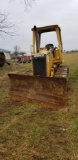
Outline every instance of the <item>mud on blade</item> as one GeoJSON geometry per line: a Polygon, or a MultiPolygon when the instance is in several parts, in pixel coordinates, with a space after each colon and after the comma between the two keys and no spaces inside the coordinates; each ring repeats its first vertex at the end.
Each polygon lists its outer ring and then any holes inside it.
{"type": "Polygon", "coordinates": [[[53,107],[51,108],[56,107],[61,108],[65,106],[66,104],[66,100],[67,102],[66,98],[67,86],[66,78],[57,78],[47,77],[35,76],[25,75],[9,74],[9,76],[11,83],[11,87],[9,93],[10,97],[13,99],[26,101],[31,102],[35,102],[47,107],[53,107]]]}

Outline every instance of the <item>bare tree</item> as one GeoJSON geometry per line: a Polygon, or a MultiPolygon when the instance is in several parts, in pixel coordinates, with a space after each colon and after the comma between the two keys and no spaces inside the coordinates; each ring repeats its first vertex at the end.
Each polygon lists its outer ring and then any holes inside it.
{"type": "MultiPolygon", "coordinates": [[[[0,36],[4,37],[5,35],[14,36],[16,35],[15,29],[16,23],[14,23],[10,21],[9,20],[9,15],[4,13],[1,13],[0,11],[0,36]]],[[[25,11],[29,10],[28,9],[28,7],[32,7],[35,2],[39,0],[19,0],[17,1],[23,2],[23,3],[25,7],[25,11]]],[[[9,0],[10,2],[14,1],[13,2],[17,0],[9,0]]]]}
{"type": "Polygon", "coordinates": [[[15,23],[9,21],[9,14],[1,13],[0,11],[0,36],[4,37],[6,33],[7,34],[11,36],[14,36],[15,34],[15,29],[14,31],[15,23]]]}
{"type": "MultiPolygon", "coordinates": [[[[23,3],[25,7],[25,11],[29,10],[28,9],[28,7],[32,7],[38,0],[19,0],[17,1],[23,2],[23,3]]],[[[17,0],[10,0],[10,2],[14,1],[13,2],[17,0]]]]}
{"type": "Polygon", "coordinates": [[[15,45],[14,48],[14,54],[16,57],[19,53],[20,47],[17,45],[15,45]]]}

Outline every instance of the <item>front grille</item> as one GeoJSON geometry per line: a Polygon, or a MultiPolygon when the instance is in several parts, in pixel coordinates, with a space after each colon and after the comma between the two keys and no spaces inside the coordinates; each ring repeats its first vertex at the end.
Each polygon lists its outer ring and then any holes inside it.
{"type": "Polygon", "coordinates": [[[46,76],[46,56],[45,55],[43,56],[34,56],[32,57],[33,63],[33,69],[34,75],[46,76]]]}

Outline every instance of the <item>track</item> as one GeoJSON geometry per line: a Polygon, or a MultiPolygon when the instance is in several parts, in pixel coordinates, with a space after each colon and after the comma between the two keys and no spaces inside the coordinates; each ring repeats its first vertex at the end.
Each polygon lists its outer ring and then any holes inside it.
{"type": "Polygon", "coordinates": [[[67,82],[69,78],[69,70],[68,66],[59,66],[56,72],[55,73],[54,77],[57,78],[66,78],[67,82]]]}

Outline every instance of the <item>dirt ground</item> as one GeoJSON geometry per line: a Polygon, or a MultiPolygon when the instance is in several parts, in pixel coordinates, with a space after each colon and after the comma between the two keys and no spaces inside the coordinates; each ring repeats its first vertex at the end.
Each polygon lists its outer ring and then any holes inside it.
{"type": "Polygon", "coordinates": [[[53,109],[48,109],[39,105],[38,105],[31,103],[27,103],[15,101],[10,100],[8,94],[10,86],[10,81],[7,74],[10,73],[21,73],[23,74],[27,69],[31,69],[31,64],[27,64],[11,65],[10,66],[6,65],[2,68],[0,68],[0,160],[78,160],[78,53],[71,53],[69,54],[64,54],[63,59],[64,57],[64,64],[68,65],[70,69],[70,72],[68,86],[68,100],[66,108],[57,111],[53,109]]]}

